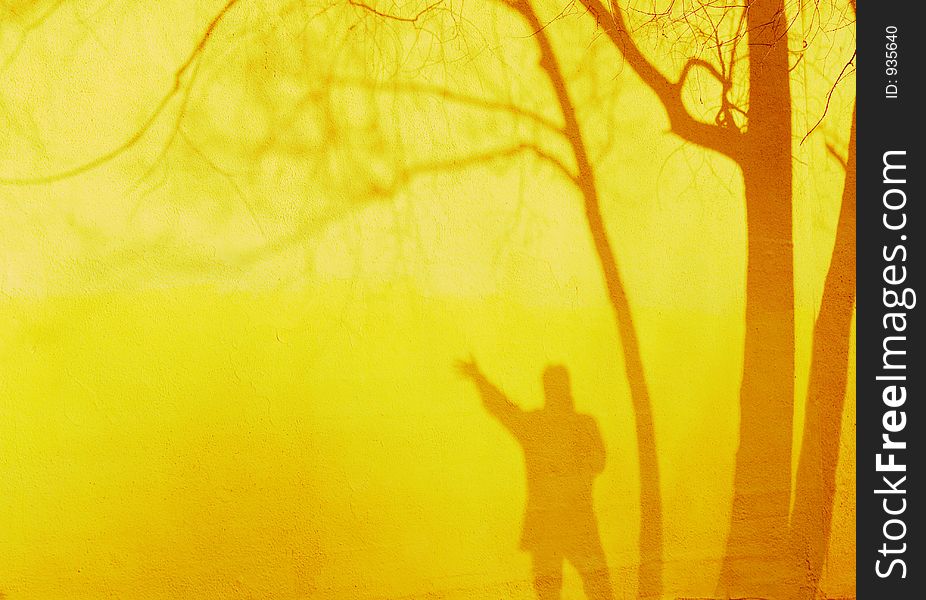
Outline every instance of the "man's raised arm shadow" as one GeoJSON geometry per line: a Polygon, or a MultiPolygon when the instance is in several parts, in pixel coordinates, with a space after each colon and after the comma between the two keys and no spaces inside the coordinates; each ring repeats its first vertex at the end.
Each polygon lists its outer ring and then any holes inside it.
{"type": "Polygon", "coordinates": [[[518,442],[523,451],[527,483],[527,499],[520,547],[532,555],[535,588],[538,600],[557,600],[561,596],[563,563],[566,559],[576,568],[582,579],[586,595],[591,600],[614,600],[606,558],[601,542],[593,504],[593,485],[595,477],[602,472],[605,464],[604,443],[594,417],[575,412],[568,371],[563,365],[548,365],[541,374],[546,402],[539,410],[526,411],[513,402],[483,374],[474,359],[457,363],[460,373],[476,385],[486,410],[502,424],[518,442]]]}

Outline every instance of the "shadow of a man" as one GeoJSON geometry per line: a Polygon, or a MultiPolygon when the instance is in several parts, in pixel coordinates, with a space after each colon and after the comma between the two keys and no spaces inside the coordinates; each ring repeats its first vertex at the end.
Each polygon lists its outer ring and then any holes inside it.
{"type": "Polygon", "coordinates": [[[591,600],[613,600],[613,594],[605,555],[602,547],[593,506],[593,480],[603,470],[605,462],[604,444],[595,420],[591,416],[575,412],[570,386],[568,370],[560,365],[546,366],[542,378],[545,395],[545,407],[534,411],[525,411],[508,399],[480,370],[473,359],[457,363],[458,370],[478,387],[484,406],[518,441],[523,450],[527,481],[527,500],[520,548],[532,554],[535,590],[539,600],[558,600],[561,594],[564,560],[568,560],[580,573],[587,598],[591,600]]]}

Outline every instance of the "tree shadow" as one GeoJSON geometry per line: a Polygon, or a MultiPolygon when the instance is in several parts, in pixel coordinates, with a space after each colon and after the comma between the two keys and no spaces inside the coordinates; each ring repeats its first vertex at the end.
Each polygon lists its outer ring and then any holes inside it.
{"type": "Polygon", "coordinates": [[[814,326],[812,354],[800,458],[797,471],[795,501],[791,523],[792,545],[795,559],[806,566],[806,580],[802,582],[801,598],[813,598],[817,592],[830,544],[837,483],[837,473],[842,435],[842,421],[848,384],[852,318],[855,301],[856,275],[855,271],[856,201],[856,115],[853,107],[843,193],[832,256],[824,285],[820,311],[814,326]]]}
{"type": "Polygon", "coordinates": [[[564,562],[568,561],[580,574],[587,599],[593,600],[613,600],[610,574],[600,536],[593,503],[593,483],[605,466],[605,446],[597,424],[593,417],[575,411],[567,368],[561,365],[549,365],[544,369],[542,378],[545,396],[544,408],[527,412],[506,397],[479,369],[474,361],[458,363],[459,371],[478,387],[485,410],[502,424],[522,447],[527,483],[527,497],[520,548],[532,555],[534,586],[538,600],[559,599],[561,594],[564,562]]]}

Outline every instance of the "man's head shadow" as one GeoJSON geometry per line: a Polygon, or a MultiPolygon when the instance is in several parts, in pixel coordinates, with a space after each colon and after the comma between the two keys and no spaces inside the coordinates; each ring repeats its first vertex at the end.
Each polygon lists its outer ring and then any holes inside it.
{"type": "Polygon", "coordinates": [[[574,402],[571,389],[570,377],[568,369],[563,364],[550,364],[545,367],[542,374],[542,381],[545,399],[544,408],[553,411],[570,412],[574,412],[574,402]]]}

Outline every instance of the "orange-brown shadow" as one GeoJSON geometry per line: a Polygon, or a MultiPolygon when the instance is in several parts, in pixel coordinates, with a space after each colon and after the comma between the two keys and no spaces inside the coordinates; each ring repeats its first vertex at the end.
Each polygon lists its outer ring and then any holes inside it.
{"type": "Polygon", "coordinates": [[[483,375],[474,361],[459,363],[458,369],[478,387],[485,409],[511,433],[523,450],[527,482],[527,499],[520,547],[532,555],[535,591],[539,600],[560,599],[564,562],[569,561],[580,574],[587,598],[591,600],[612,600],[613,594],[605,553],[602,546],[593,504],[593,482],[605,466],[605,447],[594,417],[575,412],[570,386],[568,370],[562,365],[547,365],[542,377],[545,396],[544,408],[527,412],[510,400],[483,375]]]}

